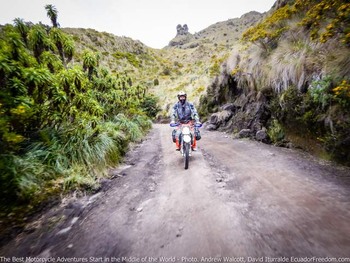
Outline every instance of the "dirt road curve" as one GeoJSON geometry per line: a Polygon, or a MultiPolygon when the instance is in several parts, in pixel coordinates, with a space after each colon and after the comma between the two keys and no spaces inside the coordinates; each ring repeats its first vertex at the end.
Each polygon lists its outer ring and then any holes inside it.
{"type": "Polygon", "coordinates": [[[235,140],[222,133],[202,131],[203,136],[197,152],[193,153],[188,171],[183,169],[183,161],[170,139],[171,129],[166,125],[155,125],[147,139],[128,154],[126,165],[114,171],[115,179],[104,182],[102,190],[93,196],[67,201],[56,207],[28,226],[25,231],[0,250],[0,256],[29,256],[46,259],[62,257],[90,262],[100,262],[105,259],[111,262],[139,262],[147,256],[147,262],[160,262],[162,256],[168,261],[185,262],[201,262],[227,259],[233,262],[254,262],[262,259],[266,262],[278,262],[276,257],[286,257],[290,262],[301,257],[336,257],[350,257],[350,170],[343,167],[334,167],[297,151],[245,140],[235,140]]]}

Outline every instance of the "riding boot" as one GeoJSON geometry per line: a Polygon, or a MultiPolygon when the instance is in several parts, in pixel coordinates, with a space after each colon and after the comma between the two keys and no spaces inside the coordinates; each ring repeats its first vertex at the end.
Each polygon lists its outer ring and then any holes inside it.
{"type": "Polygon", "coordinates": [[[176,138],[176,143],[175,141],[176,145],[176,151],[180,151],[180,144],[178,138],[176,138]]]}
{"type": "Polygon", "coordinates": [[[197,151],[197,141],[194,135],[192,147],[192,151],[197,151]]]}

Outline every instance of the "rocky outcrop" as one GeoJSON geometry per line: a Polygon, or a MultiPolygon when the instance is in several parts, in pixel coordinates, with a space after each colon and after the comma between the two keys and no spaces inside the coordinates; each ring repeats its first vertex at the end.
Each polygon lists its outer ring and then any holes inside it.
{"type": "Polygon", "coordinates": [[[294,0],[277,0],[273,5],[271,9],[273,11],[274,11],[282,7],[283,7],[288,4],[292,4],[296,1],[294,0]]]}
{"type": "Polygon", "coordinates": [[[193,38],[191,34],[186,34],[188,35],[179,35],[174,38],[174,39],[169,42],[169,46],[175,47],[179,47],[180,48],[185,45],[189,43],[190,43],[193,38]]]}
{"type": "Polygon", "coordinates": [[[177,28],[177,36],[180,35],[185,35],[189,34],[188,29],[187,23],[186,25],[185,23],[182,27],[180,24],[178,24],[176,30],[177,28]]]}
{"type": "Polygon", "coordinates": [[[206,104],[203,100],[201,103],[200,110],[211,105],[211,106],[215,112],[210,115],[207,122],[206,129],[234,133],[241,138],[252,138],[264,142],[269,142],[267,131],[267,129],[271,116],[269,108],[269,93],[264,94],[264,92],[248,91],[237,86],[235,79],[231,75],[223,74],[213,82],[208,91],[210,95],[207,99],[206,104]]]}
{"type": "Polygon", "coordinates": [[[209,119],[207,129],[212,130],[217,130],[227,132],[232,132],[237,133],[239,137],[244,138],[248,137],[256,139],[260,141],[267,142],[268,138],[266,131],[267,124],[269,120],[270,116],[266,100],[257,99],[256,94],[241,94],[231,103],[225,104],[219,108],[219,111],[212,114],[209,119]]]}
{"type": "Polygon", "coordinates": [[[198,46],[198,43],[193,43],[194,37],[190,32],[189,34],[189,29],[186,23],[182,26],[181,24],[178,24],[176,28],[177,32],[175,38],[170,41],[169,44],[170,47],[187,48],[193,48],[198,46]]]}

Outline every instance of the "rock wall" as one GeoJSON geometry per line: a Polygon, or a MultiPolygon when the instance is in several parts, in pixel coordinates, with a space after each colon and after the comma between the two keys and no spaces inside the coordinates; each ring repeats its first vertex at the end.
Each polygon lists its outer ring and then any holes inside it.
{"type": "Polygon", "coordinates": [[[300,148],[317,156],[334,160],[350,167],[350,135],[349,131],[350,119],[349,111],[339,105],[334,105],[326,109],[320,108],[310,97],[310,93],[299,91],[292,87],[281,94],[276,94],[270,87],[258,91],[252,86],[239,87],[234,77],[229,75],[224,68],[220,74],[207,89],[207,94],[200,99],[199,113],[203,120],[207,117],[204,127],[208,130],[216,130],[231,133],[240,138],[250,138],[267,143],[273,143],[280,146],[300,148]]]}
{"type": "Polygon", "coordinates": [[[267,134],[267,128],[271,115],[269,108],[269,93],[250,91],[239,88],[233,77],[226,75],[222,75],[216,79],[208,89],[208,95],[206,98],[202,97],[199,110],[201,114],[208,115],[208,120],[205,126],[207,130],[216,130],[238,134],[239,137],[248,137],[256,139],[260,141],[269,142],[267,134]],[[208,108],[212,108],[211,112],[205,112],[208,108]]]}

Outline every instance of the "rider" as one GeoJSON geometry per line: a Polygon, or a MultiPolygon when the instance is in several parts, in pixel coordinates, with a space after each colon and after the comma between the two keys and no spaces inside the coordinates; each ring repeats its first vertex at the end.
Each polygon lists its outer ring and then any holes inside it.
{"type": "MultiPolygon", "coordinates": [[[[171,124],[175,124],[175,119],[177,118],[180,123],[187,123],[193,120],[193,118],[196,122],[196,124],[200,124],[199,117],[197,111],[195,107],[192,103],[186,101],[187,97],[187,95],[184,91],[180,91],[177,96],[178,100],[178,101],[173,107],[171,115],[171,124]]],[[[173,140],[176,144],[176,150],[180,150],[179,137],[180,133],[181,133],[180,129],[176,129],[178,130],[173,130],[172,137],[173,135],[173,140]]],[[[196,138],[193,143],[192,151],[196,151],[196,138]]],[[[196,136],[198,140],[200,137],[199,131],[196,131],[196,136]]]]}

